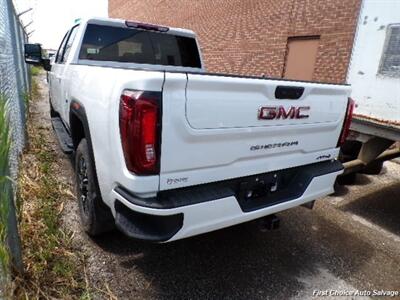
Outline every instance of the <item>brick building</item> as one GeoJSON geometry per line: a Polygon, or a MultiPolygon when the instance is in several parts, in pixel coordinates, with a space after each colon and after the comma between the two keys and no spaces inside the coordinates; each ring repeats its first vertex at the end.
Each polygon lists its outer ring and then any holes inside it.
{"type": "Polygon", "coordinates": [[[109,17],[135,20],[191,29],[198,34],[207,70],[211,72],[225,73],[274,77],[282,77],[340,83],[345,82],[361,0],[199,0],[109,0],[109,17]]]}

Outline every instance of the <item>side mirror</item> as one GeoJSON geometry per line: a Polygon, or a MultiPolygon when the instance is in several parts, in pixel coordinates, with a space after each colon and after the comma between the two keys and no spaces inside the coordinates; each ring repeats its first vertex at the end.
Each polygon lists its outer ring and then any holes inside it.
{"type": "Polygon", "coordinates": [[[42,63],[42,49],[40,44],[25,44],[24,51],[25,49],[25,55],[24,55],[26,63],[36,65],[41,65],[42,63]]]}
{"type": "Polygon", "coordinates": [[[25,58],[25,62],[29,64],[42,66],[46,71],[51,71],[51,68],[50,59],[42,57],[42,49],[40,44],[25,44],[24,48],[25,52],[24,56],[25,58]]]}

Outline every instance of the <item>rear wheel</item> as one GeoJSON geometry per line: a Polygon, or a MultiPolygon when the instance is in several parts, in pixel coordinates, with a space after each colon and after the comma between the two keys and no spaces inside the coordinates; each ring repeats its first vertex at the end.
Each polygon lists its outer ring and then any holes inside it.
{"type": "Polygon", "coordinates": [[[340,185],[350,185],[355,183],[356,179],[357,173],[353,172],[355,173],[345,174],[347,175],[341,175],[337,177],[337,183],[340,185]]]}
{"type": "Polygon", "coordinates": [[[110,231],[114,228],[114,220],[110,210],[104,203],[101,198],[97,184],[97,181],[93,164],[90,155],[86,139],[82,139],[80,142],[76,151],[75,160],[76,184],[76,192],[78,200],[81,222],[84,229],[89,235],[94,236],[110,231]]]}
{"type": "Polygon", "coordinates": [[[360,173],[371,175],[376,175],[380,174],[383,168],[383,162],[378,162],[374,161],[369,164],[362,170],[361,169],[360,173]]]}

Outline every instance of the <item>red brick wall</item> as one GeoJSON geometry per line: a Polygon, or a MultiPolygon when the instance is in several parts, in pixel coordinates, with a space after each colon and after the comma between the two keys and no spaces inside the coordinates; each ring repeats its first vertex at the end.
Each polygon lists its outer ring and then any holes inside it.
{"type": "Polygon", "coordinates": [[[197,33],[205,62],[207,71],[248,75],[259,75],[264,74],[270,77],[282,77],[288,37],[320,35],[320,44],[314,72],[314,80],[329,82],[344,82],[350,57],[352,44],[361,0],[205,0],[109,0],[109,13],[110,17],[135,20],[191,29],[197,33]]]}

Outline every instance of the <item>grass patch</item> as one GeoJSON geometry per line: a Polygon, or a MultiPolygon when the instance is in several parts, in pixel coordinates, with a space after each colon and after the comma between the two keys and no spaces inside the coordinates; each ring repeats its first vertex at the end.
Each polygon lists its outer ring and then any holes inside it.
{"type": "MultiPolygon", "coordinates": [[[[9,154],[11,145],[9,124],[7,114],[7,102],[4,96],[0,95],[0,276],[3,276],[3,279],[9,277],[10,255],[7,243],[7,230],[8,218],[10,207],[9,197],[11,197],[11,182],[8,177],[8,172],[9,154]]],[[[0,282],[4,288],[5,286],[5,282],[0,282]]],[[[8,292],[3,290],[3,294],[8,292]]]]}
{"type": "MultiPolygon", "coordinates": [[[[32,100],[39,99],[40,95],[40,91],[38,83],[35,77],[31,77],[31,91],[30,100],[32,100]]],[[[40,68],[39,71],[40,72],[41,72],[40,68]]],[[[34,68],[33,66],[32,69],[34,68]]],[[[29,100],[29,97],[28,98],[29,100]]]]}
{"type": "MultiPolygon", "coordinates": [[[[16,298],[32,299],[49,299],[53,298],[62,299],[78,299],[82,297],[90,299],[90,292],[84,270],[84,255],[72,245],[73,232],[63,229],[61,225],[61,216],[64,206],[64,199],[71,196],[70,187],[59,178],[59,171],[57,167],[57,157],[52,145],[47,137],[51,134],[49,126],[45,127],[32,116],[28,120],[28,133],[30,141],[30,147],[22,156],[18,192],[20,207],[20,230],[24,257],[25,271],[24,277],[14,279],[14,285],[15,289],[14,294],[16,298]]],[[[35,77],[31,86],[35,86],[35,77]]],[[[31,101],[37,101],[36,97],[31,101]]],[[[39,89],[36,90],[39,96],[39,89]]]]}
{"type": "Polygon", "coordinates": [[[36,66],[32,66],[30,69],[30,72],[32,76],[36,76],[39,75],[40,71],[41,73],[41,68],[36,66]]]}

